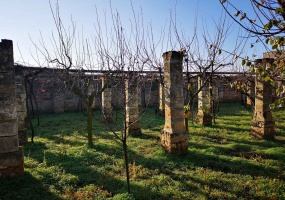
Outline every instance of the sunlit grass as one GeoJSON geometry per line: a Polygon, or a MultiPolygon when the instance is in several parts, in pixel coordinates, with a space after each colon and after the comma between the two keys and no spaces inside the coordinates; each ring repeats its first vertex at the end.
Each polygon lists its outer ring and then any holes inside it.
{"type": "MultiPolygon", "coordinates": [[[[252,112],[245,109],[237,103],[222,104],[216,120],[211,128],[189,123],[189,146],[188,153],[182,156],[170,155],[162,150],[160,146],[160,132],[164,124],[164,118],[155,115],[154,109],[148,109],[141,117],[142,129],[142,135],[128,138],[130,166],[131,189],[133,196],[126,196],[125,174],[122,147],[120,143],[107,128],[96,120],[101,116],[99,112],[95,114],[93,131],[94,135],[94,147],[87,147],[86,116],[81,113],[67,113],[60,115],[42,115],[40,119],[40,126],[35,125],[36,135],[34,143],[25,144],[25,176],[12,180],[0,180],[0,200],[9,199],[119,199],[127,198],[148,199],[285,199],[284,193],[285,189],[285,133],[284,129],[285,111],[281,110],[274,111],[276,122],[276,139],[272,141],[258,140],[250,136],[250,124],[252,112]]],[[[117,117],[112,126],[118,134],[123,127],[122,117],[118,111],[117,117]]]]}

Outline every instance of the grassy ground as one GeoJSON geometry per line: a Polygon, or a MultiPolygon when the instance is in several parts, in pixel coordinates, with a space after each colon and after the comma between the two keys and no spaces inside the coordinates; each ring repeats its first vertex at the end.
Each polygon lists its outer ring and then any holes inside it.
{"type": "MultiPolygon", "coordinates": [[[[105,126],[95,121],[94,130],[94,140],[95,146],[91,148],[87,146],[87,135],[85,129],[85,116],[81,113],[67,113],[59,115],[41,115],[41,126],[35,126],[36,132],[35,143],[29,143],[25,145],[25,176],[16,179],[0,181],[0,200],[21,199],[39,199],[43,200],[48,199],[156,199],[285,199],[285,122],[285,110],[274,111],[277,135],[274,141],[257,140],[250,135],[251,112],[242,108],[239,104],[222,104],[217,119],[217,123],[211,127],[203,127],[199,125],[189,123],[189,150],[187,155],[181,156],[167,154],[161,149],[159,141],[160,137],[160,131],[163,127],[164,117],[155,116],[153,109],[147,110],[142,118],[142,136],[128,138],[130,162],[131,186],[132,196],[126,196],[126,188],[122,146],[107,129],[105,126]]],[[[118,125],[112,125],[114,129],[120,130],[122,122],[118,116],[118,125]]]]}

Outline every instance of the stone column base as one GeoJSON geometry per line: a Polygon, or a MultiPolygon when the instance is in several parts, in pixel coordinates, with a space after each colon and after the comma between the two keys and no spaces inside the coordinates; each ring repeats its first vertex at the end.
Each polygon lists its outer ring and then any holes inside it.
{"type": "Polygon", "coordinates": [[[188,135],[185,130],[185,133],[170,133],[167,131],[163,129],[161,132],[161,145],[163,149],[169,153],[174,154],[182,154],[187,153],[188,149],[188,135]]]}
{"type": "Polygon", "coordinates": [[[0,153],[0,178],[16,177],[24,174],[24,156],[23,149],[21,146],[18,151],[5,153],[0,153]]]}
{"type": "Polygon", "coordinates": [[[104,122],[112,122],[113,120],[113,114],[111,109],[102,109],[102,117],[104,122]]]}
{"type": "Polygon", "coordinates": [[[140,135],[141,133],[141,125],[139,121],[132,123],[130,123],[128,124],[127,129],[127,134],[130,135],[128,134],[135,136],[140,135]]]}
{"type": "Polygon", "coordinates": [[[265,122],[267,123],[260,121],[252,121],[251,124],[251,135],[259,139],[273,139],[275,134],[275,123],[273,121],[265,122]]]}
{"type": "Polygon", "coordinates": [[[200,113],[198,112],[196,119],[196,121],[197,123],[202,125],[205,126],[211,126],[212,124],[212,116],[209,114],[200,113]]]}

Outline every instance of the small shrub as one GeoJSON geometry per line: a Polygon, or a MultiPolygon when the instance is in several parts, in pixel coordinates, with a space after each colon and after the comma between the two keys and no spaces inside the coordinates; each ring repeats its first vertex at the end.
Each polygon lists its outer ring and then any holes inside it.
{"type": "Polygon", "coordinates": [[[78,191],[74,192],[73,192],[69,190],[66,191],[67,197],[67,198],[71,199],[80,200],[95,200],[93,199],[100,200],[104,200],[111,196],[111,195],[108,191],[103,189],[104,188],[99,188],[92,184],[91,184],[79,189],[78,191]]]}

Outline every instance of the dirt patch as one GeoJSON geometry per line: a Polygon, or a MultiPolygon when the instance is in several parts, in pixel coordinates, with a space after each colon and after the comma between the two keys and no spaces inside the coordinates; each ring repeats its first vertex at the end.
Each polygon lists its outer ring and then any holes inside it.
{"type": "Polygon", "coordinates": [[[264,153],[252,151],[245,151],[247,152],[243,151],[236,150],[232,150],[227,153],[230,156],[245,158],[245,159],[252,160],[262,161],[262,160],[266,159],[266,157],[264,153]]]}
{"type": "Polygon", "coordinates": [[[227,142],[227,139],[222,137],[218,135],[208,135],[207,137],[211,139],[211,141],[219,144],[223,144],[227,142]]]}

